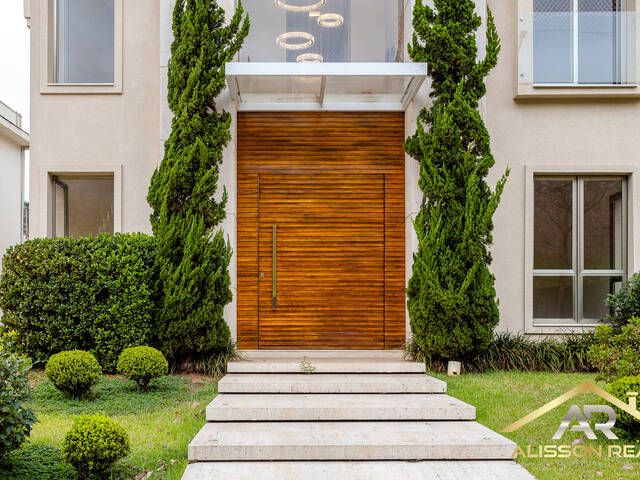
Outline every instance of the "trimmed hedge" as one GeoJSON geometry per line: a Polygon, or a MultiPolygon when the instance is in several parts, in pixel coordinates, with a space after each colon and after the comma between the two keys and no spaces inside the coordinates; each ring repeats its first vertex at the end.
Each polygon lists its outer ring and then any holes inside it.
{"type": "Polygon", "coordinates": [[[9,249],[3,260],[3,273],[0,279],[0,308],[3,312],[2,323],[17,332],[17,349],[33,358],[34,363],[45,362],[52,354],[65,350],[78,349],[93,352],[105,371],[114,371],[118,355],[126,347],[151,343],[152,321],[154,313],[153,286],[156,278],[154,238],[147,235],[135,233],[76,238],[35,239],[9,249]]]}
{"type": "MultiPolygon", "coordinates": [[[[629,402],[627,392],[640,392],[640,376],[629,376],[620,378],[607,386],[605,390],[625,403],[629,402]]],[[[640,421],[625,411],[619,408],[614,406],[616,413],[616,426],[626,432],[629,436],[635,440],[640,440],[640,421]]],[[[608,402],[601,402],[607,404],[608,402]]]]}
{"type": "Polygon", "coordinates": [[[102,371],[95,357],[89,352],[78,350],[66,351],[52,355],[48,361],[45,368],[45,373],[47,377],[54,385],[59,390],[68,396],[74,398],[80,398],[86,396],[92,387],[98,384],[102,375],[102,371]]]}
{"type": "Polygon", "coordinates": [[[160,351],[154,348],[146,346],[126,348],[121,354],[118,361],[117,368],[118,372],[130,380],[135,381],[138,385],[139,390],[146,391],[149,383],[152,379],[167,375],[168,371],[168,362],[160,351]]]}
{"type": "MultiPolygon", "coordinates": [[[[493,370],[522,371],[528,372],[537,371],[547,371],[557,373],[591,372],[595,370],[590,361],[588,353],[590,348],[594,343],[594,334],[568,335],[557,339],[553,338],[536,339],[522,334],[515,334],[507,332],[495,333],[487,348],[476,354],[462,359],[462,368],[465,373],[475,373],[493,370]]],[[[447,372],[447,360],[438,357],[425,355],[418,345],[410,342],[405,348],[405,356],[412,358],[425,364],[429,370],[439,372],[447,372]]]]}
{"type": "Polygon", "coordinates": [[[591,362],[600,373],[600,378],[609,381],[621,378],[640,375],[640,318],[632,317],[627,324],[618,329],[610,325],[601,325],[595,328],[595,343],[589,350],[589,358],[591,362]]]}

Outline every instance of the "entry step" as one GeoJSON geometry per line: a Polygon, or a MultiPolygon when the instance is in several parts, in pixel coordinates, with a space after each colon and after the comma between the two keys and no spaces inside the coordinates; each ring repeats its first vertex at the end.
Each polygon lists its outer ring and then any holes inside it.
{"type": "Polygon", "coordinates": [[[476,422],[439,421],[435,422],[251,422],[225,423],[207,423],[188,446],[188,457],[190,461],[263,461],[384,460],[511,460],[516,444],[476,422]]]}
{"type": "Polygon", "coordinates": [[[217,480],[224,478],[236,480],[296,480],[302,479],[309,480],[345,479],[354,480],[391,480],[395,479],[412,480],[536,480],[523,467],[512,461],[431,461],[409,462],[404,461],[306,462],[208,462],[189,464],[184,474],[182,480],[217,480]]]}
{"type": "Polygon", "coordinates": [[[396,375],[374,374],[284,374],[235,374],[229,373],[219,381],[218,388],[219,393],[298,393],[302,394],[317,393],[327,394],[366,393],[446,393],[446,383],[424,374],[408,374],[396,375]]]}
{"type": "Polygon", "coordinates": [[[206,408],[206,417],[209,421],[338,421],[449,420],[475,420],[475,407],[447,395],[441,394],[426,395],[422,394],[306,394],[297,395],[285,394],[223,394],[217,396],[206,408]]]}
{"type": "Polygon", "coordinates": [[[397,359],[357,357],[339,358],[333,357],[306,357],[256,358],[249,360],[233,361],[228,364],[228,373],[293,373],[304,374],[313,371],[313,373],[425,373],[425,364],[397,359]]]}

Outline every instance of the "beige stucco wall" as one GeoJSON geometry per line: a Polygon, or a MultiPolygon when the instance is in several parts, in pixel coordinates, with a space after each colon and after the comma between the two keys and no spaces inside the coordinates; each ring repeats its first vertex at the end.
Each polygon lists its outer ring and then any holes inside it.
{"type": "MultiPolygon", "coordinates": [[[[512,170],[495,222],[493,270],[495,274],[501,314],[500,329],[544,333],[550,331],[531,328],[530,262],[531,238],[532,179],[535,172],[594,173],[629,173],[629,272],[640,269],[640,236],[635,234],[633,216],[640,207],[640,182],[636,181],[636,164],[640,163],[640,137],[637,133],[637,120],[640,116],[640,101],[632,98],[603,99],[542,97],[515,101],[517,1],[488,0],[495,16],[503,46],[498,65],[488,79],[488,94],[480,106],[491,134],[496,164],[489,177],[493,184],[509,164],[512,170]]],[[[145,197],[150,176],[163,154],[163,144],[170,132],[171,113],[166,102],[166,79],[171,40],[172,0],[147,0],[125,1],[123,15],[122,94],[88,95],[41,94],[38,9],[43,0],[31,0],[32,64],[31,235],[47,235],[47,222],[43,215],[47,173],[68,169],[94,171],[114,169],[117,186],[115,190],[116,230],[149,232],[148,209],[145,197]]],[[[229,195],[227,218],[222,226],[234,248],[236,244],[236,134],[225,152],[221,180],[229,195]]],[[[406,262],[408,279],[416,244],[411,220],[417,211],[421,197],[417,184],[417,161],[406,158],[406,262]]],[[[428,102],[428,80],[406,112],[406,134],[414,133],[416,113],[428,102]]],[[[405,43],[410,38],[412,0],[405,0],[405,43]]],[[[235,335],[236,329],[235,300],[225,309],[225,317],[235,335]]],[[[218,107],[237,114],[226,90],[217,101],[218,107]]],[[[230,268],[234,298],[236,293],[236,263],[234,255],[230,268]]],[[[229,15],[233,10],[234,0],[221,0],[229,15]]],[[[484,3],[479,0],[478,11],[484,13],[484,3]]],[[[480,53],[485,48],[480,40],[480,53]]]]}
{"type": "MultiPolygon", "coordinates": [[[[42,53],[41,49],[42,9],[47,0],[30,0],[31,28],[31,126],[32,140],[30,160],[30,190],[31,210],[30,233],[32,237],[46,236],[51,226],[46,215],[46,196],[50,194],[47,172],[112,172],[119,185],[115,185],[115,231],[150,231],[149,212],[146,197],[150,176],[161,158],[160,141],[160,76],[158,70],[160,24],[158,1],[152,0],[122,1],[123,9],[116,32],[121,28],[123,44],[121,60],[122,82],[114,92],[101,94],[65,93],[64,89],[43,88],[41,84],[42,53]]],[[[82,92],[84,88],[78,87],[73,91],[82,92]]]]}

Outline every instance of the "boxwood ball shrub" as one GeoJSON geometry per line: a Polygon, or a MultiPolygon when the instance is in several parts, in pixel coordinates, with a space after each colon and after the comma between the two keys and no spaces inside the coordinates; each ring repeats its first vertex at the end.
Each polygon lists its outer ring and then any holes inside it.
{"type": "MultiPolygon", "coordinates": [[[[628,403],[628,392],[640,392],[640,376],[633,376],[631,377],[623,377],[608,385],[605,390],[625,403],[628,403]]],[[[616,413],[616,422],[615,426],[625,431],[632,438],[640,440],[640,421],[621,409],[614,406],[616,413]]]]}
{"type": "Polygon", "coordinates": [[[102,373],[100,366],[95,357],[89,352],[77,350],[62,352],[52,355],[46,365],[45,370],[46,375],[56,388],[68,396],[75,398],[86,396],[90,389],[100,381],[102,373]]]}
{"type": "Polygon", "coordinates": [[[118,372],[130,380],[135,381],[138,385],[139,389],[143,391],[147,390],[149,383],[152,379],[166,375],[168,372],[168,363],[163,354],[158,350],[154,348],[146,346],[138,346],[124,349],[119,358],[117,366],[118,372]]]}
{"type": "Polygon", "coordinates": [[[35,239],[10,248],[4,257],[2,275],[0,279],[0,308],[3,312],[2,323],[17,332],[17,348],[31,358],[34,363],[44,363],[53,354],[64,350],[79,349],[93,352],[105,371],[114,371],[118,356],[125,346],[150,344],[154,309],[153,291],[155,279],[155,239],[140,233],[126,234],[114,234],[82,238],[35,239]]]}
{"type": "Polygon", "coordinates": [[[127,456],[130,450],[129,436],[123,428],[107,416],[100,415],[78,417],[64,439],[62,448],[65,459],[76,469],[80,478],[86,478],[90,475],[103,473],[111,467],[116,461],[127,456]]]}
{"type": "Polygon", "coordinates": [[[32,409],[28,405],[31,399],[28,375],[31,365],[30,361],[10,351],[10,342],[6,333],[0,340],[0,459],[19,447],[29,436],[33,425],[37,420],[32,409]]]}

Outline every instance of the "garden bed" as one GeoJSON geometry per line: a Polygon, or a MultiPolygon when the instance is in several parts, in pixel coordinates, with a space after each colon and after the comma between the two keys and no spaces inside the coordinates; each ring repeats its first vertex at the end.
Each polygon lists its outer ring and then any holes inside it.
{"type": "Polygon", "coordinates": [[[109,478],[113,480],[135,479],[138,474],[153,470],[152,479],[180,479],[187,463],[187,445],[205,422],[204,409],[217,393],[217,383],[211,377],[195,376],[167,376],[153,381],[151,391],[144,393],[138,393],[135,383],[116,376],[104,377],[98,385],[92,389],[92,401],[67,399],[45,378],[43,372],[35,372],[30,376],[33,387],[33,408],[39,421],[33,428],[30,443],[20,451],[13,452],[8,463],[0,468],[0,480],[25,480],[33,478],[37,474],[39,480],[76,480],[75,472],[65,464],[55,450],[46,450],[46,459],[42,458],[42,445],[60,448],[63,438],[77,416],[83,414],[103,413],[111,417],[128,431],[131,442],[131,454],[119,462],[109,478]],[[40,470],[27,471],[27,465],[37,459],[44,464],[39,466],[40,470]]]}

